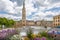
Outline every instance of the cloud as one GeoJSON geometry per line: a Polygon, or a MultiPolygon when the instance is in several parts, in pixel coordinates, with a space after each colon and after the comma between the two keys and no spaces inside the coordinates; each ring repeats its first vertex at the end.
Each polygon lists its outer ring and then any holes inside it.
{"type": "MultiPolygon", "coordinates": [[[[27,20],[42,20],[42,19],[45,19],[45,20],[52,20],[53,19],[53,16],[55,16],[60,14],[60,9],[59,9],[60,8],[60,0],[25,0],[26,16],[27,17],[27,20]],[[57,10],[58,10],[58,11],[57,10]]],[[[8,17],[9,18],[9,17],[15,20],[19,20],[20,19],[21,20],[21,16],[22,16],[22,3],[23,3],[23,0],[0,0],[0,11],[6,12],[7,14],[1,14],[0,16],[3,17],[3,16],[1,16],[1,15],[6,15],[6,16],[4,16],[4,17],[8,17]],[[11,17],[10,16],[11,16],[11,17]]]]}
{"type": "Polygon", "coordinates": [[[10,13],[14,13],[14,9],[13,8],[14,6],[12,2],[8,0],[0,0],[0,7],[1,9],[0,10],[3,9],[2,12],[3,10],[9,12],[10,13]]]}
{"type": "Polygon", "coordinates": [[[2,10],[3,12],[3,10],[7,12],[7,13],[14,14],[20,13],[19,10],[20,12],[22,8],[20,7],[22,6],[17,6],[17,2],[15,2],[17,1],[13,2],[9,0],[0,0],[0,10],[2,10]]]}
{"type": "Polygon", "coordinates": [[[4,17],[8,19],[12,19],[16,21],[20,20],[21,18],[21,16],[18,17],[13,15],[5,14],[0,14],[0,17],[4,18],[2,17],[4,17]]]}
{"type": "Polygon", "coordinates": [[[60,0],[47,0],[52,4],[60,2],[60,0]]]}
{"type": "Polygon", "coordinates": [[[21,14],[22,12],[21,13],[22,7],[23,6],[17,6],[17,2],[15,2],[17,1],[13,2],[9,0],[0,0],[0,17],[5,17],[9,19],[20,20],[21,18],[21,14]]]}
{"type": "Polygon", "coordinates": [[[10,0],[10,1],[18,3],[17,4],[17,6],[21,6],[24,0],[10,0]]]}
{"type": "Polygon", "coordinates": [[[60,14],[60,10],[59,7],[60,7],[60,1],[59,0],[56,0],[56,1],[55,0],[37,0],[33,2],[35,6],[37,5],[39,5],[39,7],[34,7],[37,8],[37,10],[36,13],[34,15],[33,14],[31,19],[35,19],[36,21],[37,19],[40,20],[40,19],[51,20],[53,19],[53,16],[59,15],[60,14]],[[57,11],[57,10],[59,10],[57,11]],[[54,1],[54,2],[53,2],[54,1]],[[45,12],[44,12],[45,11],[45,12]]]}

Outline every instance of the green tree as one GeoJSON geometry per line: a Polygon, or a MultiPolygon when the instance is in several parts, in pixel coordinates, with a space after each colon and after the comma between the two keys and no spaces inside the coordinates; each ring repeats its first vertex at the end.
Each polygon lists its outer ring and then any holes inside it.
{"type": "Polygon", "coordinates": [[[4,17],[5,18],[0,18],[0,25],[2,26],[3,25],[7,27],[12,27],[14,25],[15,21],[11,19],[9,21],[8,19],[4,17]]]}
{"type": "Polygon", "coordinates": [[[6,25],[6,24],[8,20],[6,18],[2,18],[2,25],[6,25]]]}
{"type": "Polygon", "coordinates": [[[15,25],[14,24],[15,22],[11,19],[12,20],[8,20],[9,26],[15,25]]]}
{"type": "Polygon", "coordinates": [[[2,28],[2,18],[0,18],[0,28],[2,28]]]}

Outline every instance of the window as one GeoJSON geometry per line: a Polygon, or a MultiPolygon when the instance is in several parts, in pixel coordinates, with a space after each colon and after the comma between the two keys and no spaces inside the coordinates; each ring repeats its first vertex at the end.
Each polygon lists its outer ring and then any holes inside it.
{"type": "Polygon", "coordinates": [[[58,25],[60,25],[59,23],[58,25]]]}

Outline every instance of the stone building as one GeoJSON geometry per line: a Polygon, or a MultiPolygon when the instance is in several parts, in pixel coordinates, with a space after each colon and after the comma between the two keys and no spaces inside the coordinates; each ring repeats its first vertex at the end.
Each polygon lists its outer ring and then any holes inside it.
{"type": "Polygon", "coordinates": [[[23,1],[23,5],[22,12],[22,26],[26,26],[26,12],[25,5],[25,1],[23,1]]]}
{"type": "Polygon", "coordinates": [[[25,2],[23,0],[23,4],[22,13],[22,20],[16,22],[14,25],[16,27],[28,26],[51,26],[52,25],[52,21],[45,21],[43,20],[39,21],[29,20],[31,21],[27,20],[26,19],[26,13],[25,2]]]}
{"type": "Polygon", "coordinates": [[[53,19],[53,27],[55,27],[60,26],[60,15],[56,15],[58,16],[54,16],[53,19]]]}

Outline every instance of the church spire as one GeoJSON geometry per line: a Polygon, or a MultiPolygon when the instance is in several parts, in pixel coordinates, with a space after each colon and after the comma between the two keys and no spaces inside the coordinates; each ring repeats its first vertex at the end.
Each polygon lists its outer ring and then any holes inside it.
{"type": "Polygon", "coordinates": [[[23,2],[23,8],[25,8],[25,0],[23,2]]]}
{"type": "Polygon", "coordinates": [[[22,26],[26,26],[26,15],[25,4],[25,0],[23,2],[22,14],[22,26]]]}

